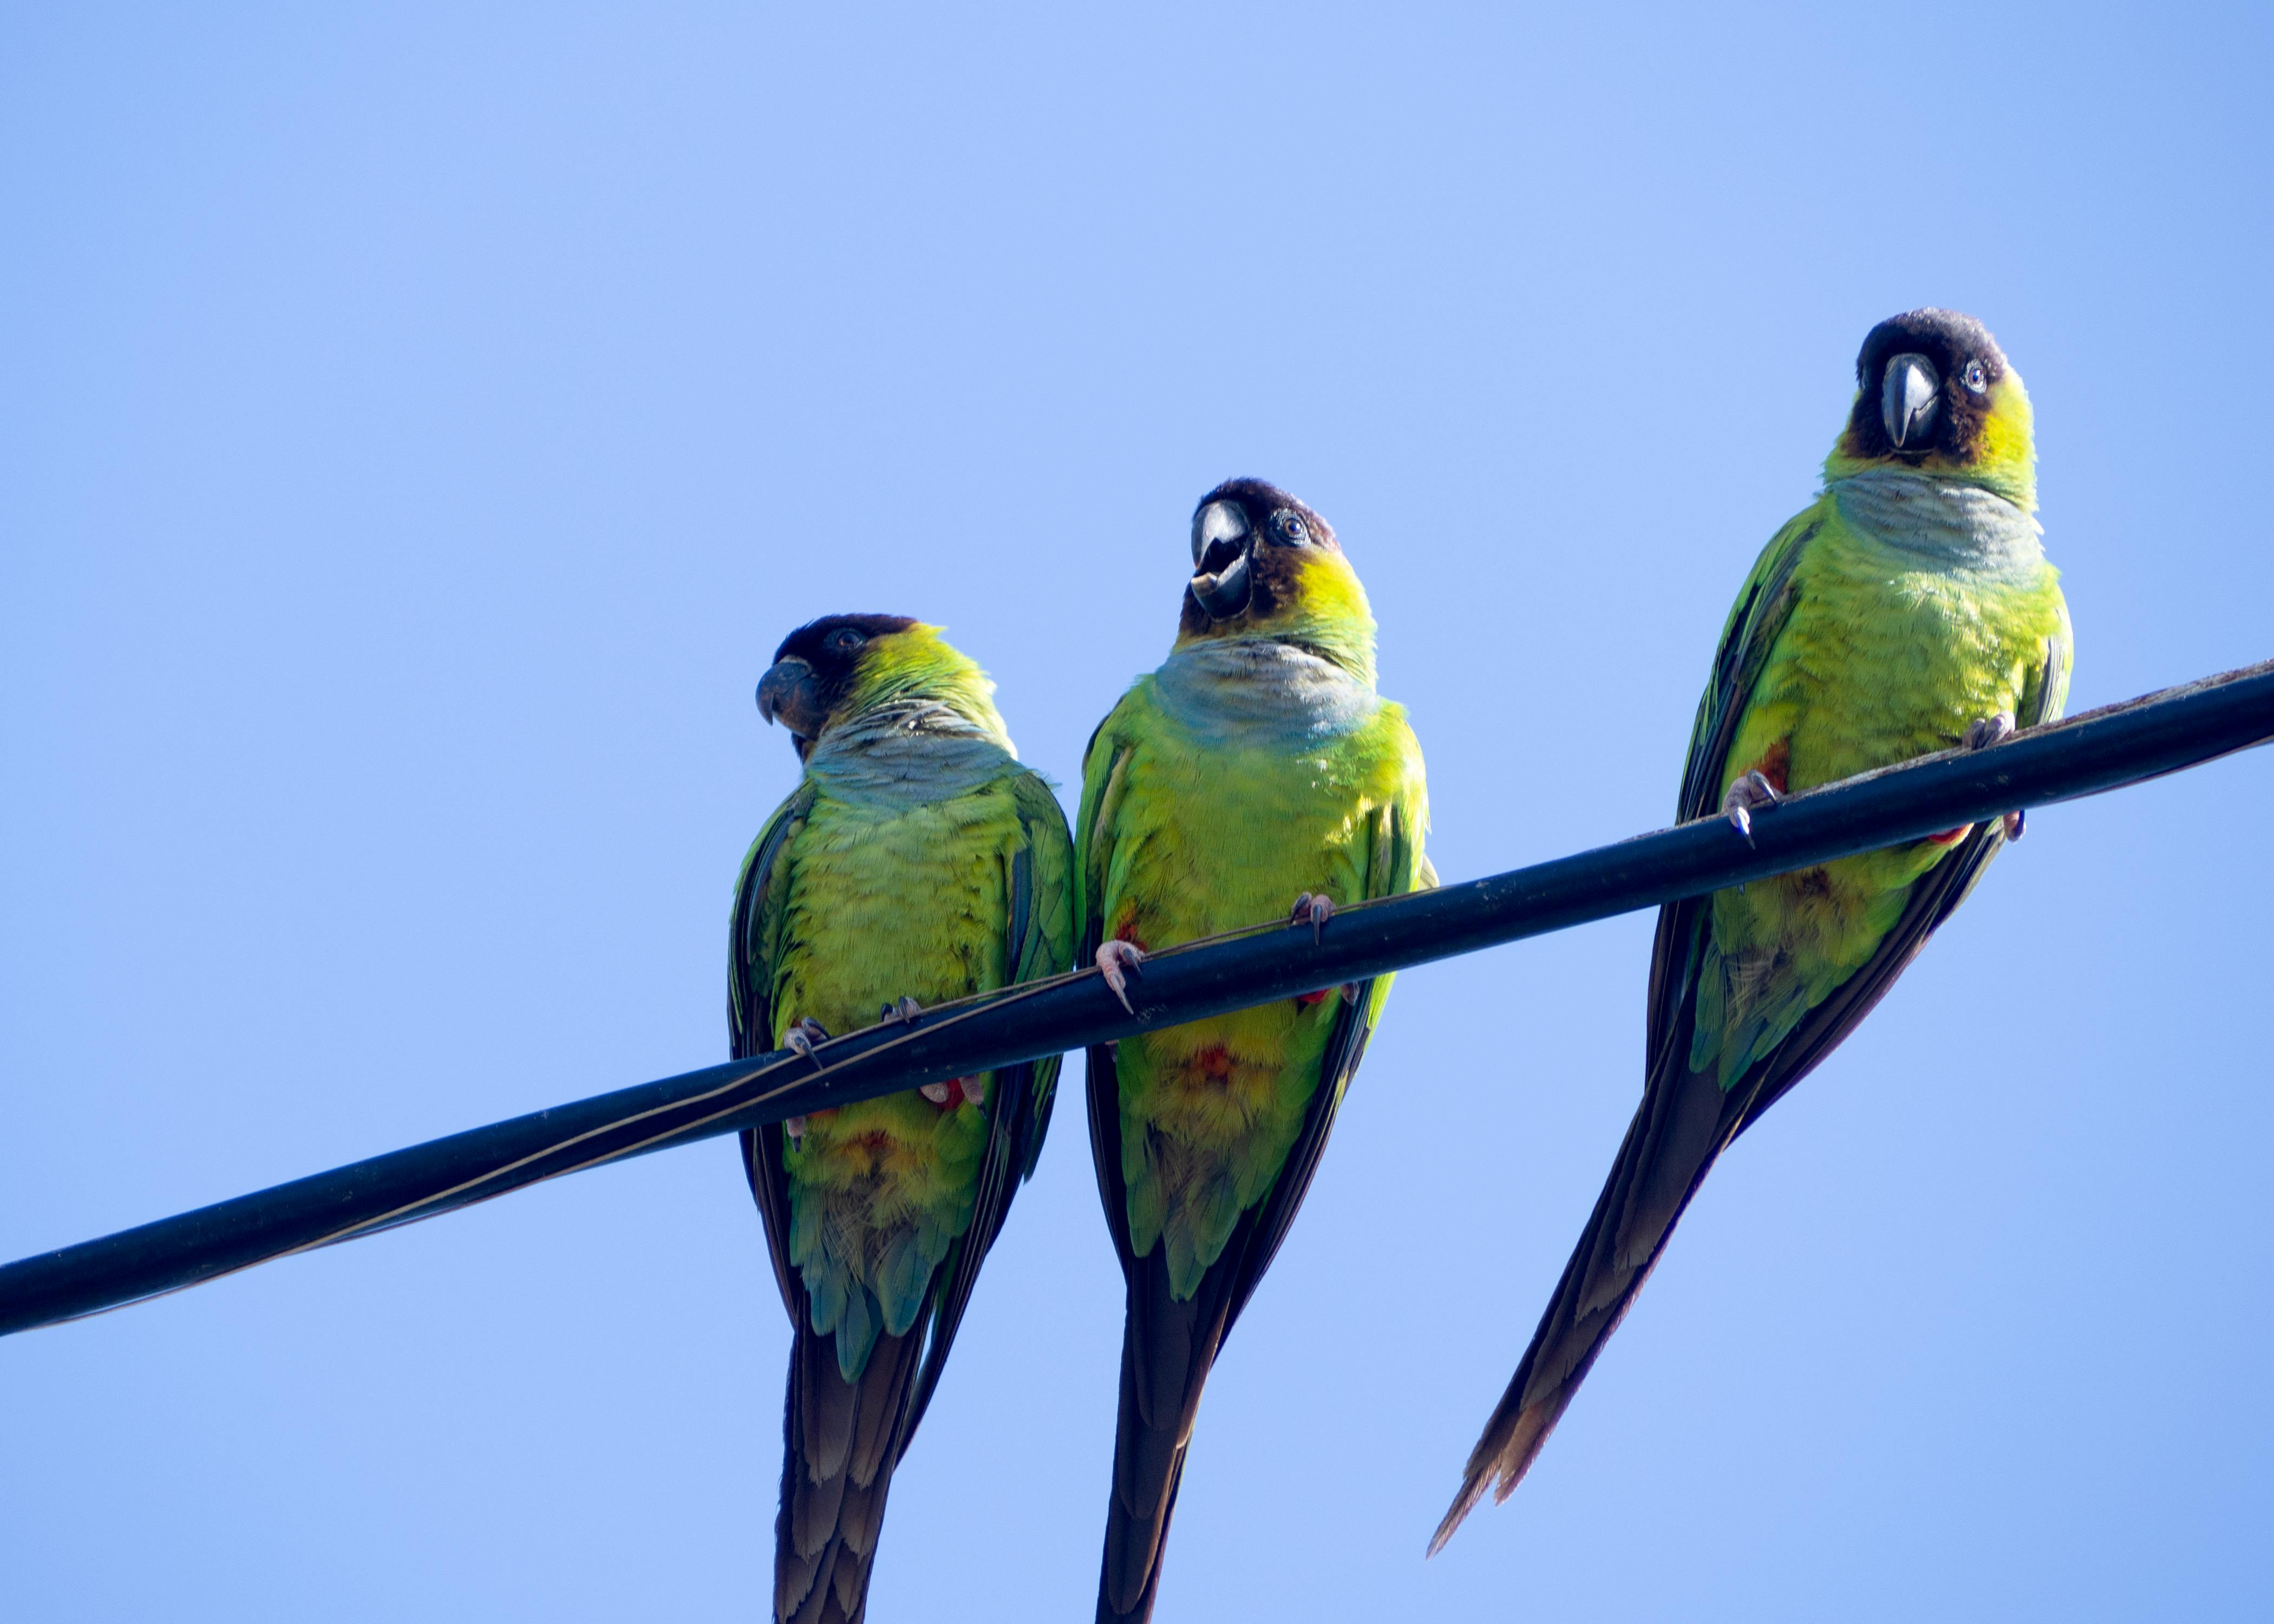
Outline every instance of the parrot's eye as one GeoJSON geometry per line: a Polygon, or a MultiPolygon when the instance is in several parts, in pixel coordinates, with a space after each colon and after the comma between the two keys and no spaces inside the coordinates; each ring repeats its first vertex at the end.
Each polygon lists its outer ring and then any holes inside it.
{"type": "Polygon", "coordinates": [[[841,628],[831,634],[826,645],[834,652],[849,655],[858,650],[866,641],[863,634],[851,628],[841,628]]]}
{"type": "Polygon", "coordinates": [[[1273,514],[1271,528],[1274,539],[1285,545],[1299,546],[1306,545],[1310,538],[1307,527],[1300,517],[1284,509],[1273,514]]]}
{"type": "Polygon", "coordinates": [[[1979,395],[1986,391],[1986,371],[1979,359],[1968,361],[1962,372],[1962,380],[1969,392],[1979,395]]]}

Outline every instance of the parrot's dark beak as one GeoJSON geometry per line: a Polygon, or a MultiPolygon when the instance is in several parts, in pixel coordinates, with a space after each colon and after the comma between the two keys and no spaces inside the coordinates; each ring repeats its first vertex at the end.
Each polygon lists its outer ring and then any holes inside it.
{"type": "Polygon", "coordinates": [[[806,758],[827,720],[827,712],[819,676],[806,660],[793,656],[776,662],[766,673],[757,688],[756,701],[762,718],[770,724],[778,722],[789,730],[801,761],[806,758]]]}
{"type": "Polygon", "coordinates": [[[1923,354],[1907,353],[1893,357],[1886,364],[1883,378],[1881,410],[1883,425],[1893,446],[1899,450],[1916,448],[1930,439],[1939,414],[1940,380],[1934,365],[1923,354]]]}
{"type": "Polygon", "coordinates": [[[1193,548],[1195,569],[1188,586],[1194,599],[1210,618],[1224,620],[1246,609],[1254,590],[1249,561],[1254,538],[1243,512],[1236,503],[1221,500],[1207,504],[1195,515],[1193,527],[1193,548]]]}

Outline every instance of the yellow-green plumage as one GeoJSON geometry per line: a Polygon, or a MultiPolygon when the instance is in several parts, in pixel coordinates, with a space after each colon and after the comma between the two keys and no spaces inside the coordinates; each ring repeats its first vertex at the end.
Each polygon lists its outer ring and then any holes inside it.
{"type": "MultiPolygon", "coordinates": [[[[773,1050],[807,1021],[837,1033],[871,1024],[906,997],[926,1006],[1065,970],[1072,955],[1073,851],[1063,815],[1048,784],[1017,763],[982,673],[929,628],[891,616],[832,617],[792,635],[760,689],[761,707],[790,725],[806,763],[802,783],[770,821],[746,858],[734,909],[729,1021],[737,1056],[773,1050]]],[[[787,1624],[860,1620],[891,1475],[934,1390],[984,1255],[1041,1147],[1058,1069],[1055,1059],[850,1105],[744,1135],[745,1162],[794,1331],[776,1562],[775,1614],[787,1624]]]]}
{"type": "MultiPolygon", "coordinates": [[[[1800,791],[1962,743],[1974,721],[1999,715],[2057,718],[2065,692],[2069,628],[2054,568],[2041,559],[2009,575],[1929,565],[1861,530],[1842,514],[1835,477],[1832,489],[1771,544],[1755,574],[1773,569],[1790,548],[1792,608],[1746,700],[1719,775],[1715,802],[1748,771],[1764,770],[1778,790],[1800,791]],[[2043,693],[2049,668],[2062,694],[2043,693]]],[[[1714,896],[1690,1064],[1716,1064],[1726,1088],[1868,959],[1894,923],[1915,882],[1948,855],[1948,845],[1923,842],[1847,859],[1714,896]]],[[[2006,384],[2025,403],[2017,375],[2006,384]]]]}
{"type": "MultiPolygon", "coordinates": [[[[1248,740],[1163,705],[1150,675],[1133,687],[1101,728],[1089,753],[1091,773],[1111,781],[1085,790],[1084,831],[1101,935],[1160,948],[1284,915],[1298,893],[1322,893],[1344,904],[1414,888],[1427,813],[1419,748],[1399,708],[1384,702],[1351,732],[1320,738],[1248,740]]],[[[1164,1244],[1174,1295],[1191,1298],[1204,1270],[1217,1260],[1240,1213],[1261,1201],[1285,1161],[1315,1087],[1341,1004],[1330,996],[1303,1005],[1291,1000],[1126,1040],[1118,1046],[1121,1166],[1133,1251],[1141,1256],[1164,1244]]],[[[1386,975],[1373,983],[1369,1026],[1390,986],[1386,975]]]]}
{"type": "MultiPolygon", "coordinates": [[[[1977,321],[1928,309],[1875,327],[1857,359],[1858,396],[1826,467],[1824,492],[1763,551],[1730,614],[1698,711],[1677,804],[1681,819],[1745,815],[1771,798],[2059,718],[2066,699],[2072,649],[2068,613],[2038,539],[2031,410],[2020,378],[1977,321]]],[[[1507,1389],[1476,1447],[1434,1551],[1493,1485],[1503,1500],[1522,1477],[1629,1308],[1719,1154],[1849,1034],[1965,898],[2007,838],[2007,823],[1996,821],[1668,906],[1660,915],[1651,974],[1645,1094],[1596,1207],[1507,1389]]]]}
{"type": "MultiPolygon", "coordinates": [[[[1148,951],[1279,919],[1302,892],[1346,905],[1434,883],[1421,851],[1427,818],[1420,753],[1401,710],[1374,692],[1374,626],[1362,590],[1324,522],[1286,493],[1256,481],[1233,481],[1209,495],[1194,518],[1194,582],[1171,659],[1126,694],[1090,741],[1078,828],[1083,951],[1117,942],[1148,951]],[[1216,588],[1245,575],[1236,598],[1216,588]]],[[[1293,1221],[1389,985],[1388,978],[1130,1038],[1089,1052],[1088,1088],[1096,1169],[1127,1289],[1118,1430],[1097,1614],[1102,1621],[1147,1618],[1156,1597],[1163,1546],[1204,1380],[1218,1349],[1293,1221]]]]}
{"type": "MultiPolygon", "coordinates": [[[[832,793],[825,779],[794,835],[782,931],[800,950],[784,955],[772,995],[775,1019],[768,1047],[778,1047],[791,1019],[814,1019],[833,1033],[874,1023],[881,1007],[906,995],[928,1006],[1021,980],[1006,935],[1007,876],[1017,855],[1028,852],[1059,916],[1042,974],[1061,969],[1072,956],[1066,917],[1068,853],[1052,844],[1035,848],[1030,831],[1058,815],[1039,779],[1019,771],[937,802],[883,806],[832,793]]],[[[837,1357],[847,1380],[858,1374],[877,1329],[905,1335],[924,1305],[926,1289],[953,1242],[968,1230],[988,1127],[986,1109],[956,1093],[945,1110],[911,1089],[809,1117],[801,1144],[785,1154],[791,1204],[790,1262],[802,1272],[811,1300],[812,1329],[837,1335],[837,1357]]]]}

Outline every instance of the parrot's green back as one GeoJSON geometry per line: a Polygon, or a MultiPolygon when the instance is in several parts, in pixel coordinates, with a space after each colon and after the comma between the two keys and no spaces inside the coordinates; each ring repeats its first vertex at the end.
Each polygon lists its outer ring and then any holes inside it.
{"type": "MultiPolygon", "coordinates": [[[[1921,310],[1875,327],[1858,359],[1859,394],[1814,502],[1780,530],[1755,565],[1728,619],[1697,716],[1677,803],[1680,821],[1720,816],[1733,786],[1756,773],[1775,793],[1796,792],[1969,741],[1980,723],[2037,726],[2061,715],[2073,653],[2069,615],[2038,537],[2030,407],[2021,380],[1978,322],[1950,312],[1921,310]],[[1906,442],[1895,433],[1929,423],[1932,438],[1906,442]]],[[[1722,1150],[1850,1034],[1970,891],[2007,838],[1995,821],[1667,906],[1658,921],[1650,980],[1644,1095],[1600,1197],[1515,1374],[1469,1460],[1462,1486],[1432,1544],[1439,1548],[1490,1486],[1504,1500],[1520,1480],[1656,1263],[1679,1219],[1722,1150]]]]}
{"type": "MultiPolygon", "coordinates": [[[[1047,782],[1018,764],[975,667],[922,627],[879,641],[845,718],[819,739],[800,785],[762,831],[745,862],[734,911],[729,1020],[737,1056],[778,1049],[794,1021],[814,1020],[834,1034],[872,1024],[903,996],[928,1005],[1065,970],[1072,958],[1073,852],[1063,815],[1047,782]]],[[[1053,1059],[945,1086],[938,1101],[910,1089],[744,1135],[745,1162],[795,1334],[786,1423],[783,1497],[777,1545],[777,1616],[785,1620],[858,1620],[892,1470],[930,1402],[982,1261],[1041,1145],[1058,1066],[1053,1059]]]]}
{"type": "MultiPolygon", "coordinates": [[[[1340,906],[1434,883],[1421,848],[1428,818],[1420,753],[1402,710],[1374,692],[1372,620],[1357,579],[1317,515],[1261,481],[1233,481],[1202,504],[1239,504],[1257,585],[1243,608],[1213,619],[1187,593],[1183,629],[1170,659],[1125,695],[1090,741],[1077,828],[1082,952],[1115,940],[1150,951],[1286,918],[1299,894],[1325,895],[1340,906]],[[1266,548],[1255,536],[1299,515],[1305,539],[1266,548]]],[[[1389,986],[1385,977],[1091,1048],[1087,1087],[1094,1162],[1127,1290],[1118,1428],[1097,1613],[1102,1621],[1146,1619],[1156,1598],[1165,1537],[1207,1372],[1299,1208],[1389,986]]]]}

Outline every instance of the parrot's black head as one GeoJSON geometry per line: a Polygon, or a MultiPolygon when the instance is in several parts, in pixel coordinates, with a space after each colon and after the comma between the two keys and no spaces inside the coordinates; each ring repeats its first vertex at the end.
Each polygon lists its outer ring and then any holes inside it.
{"type": "Polygon", "coordinates": [[[1183,598],[1179,635],[1196,636],[1234,624],[1261,628],[1302,600],[1310,568],[1327,554],[1340,561],[1341,552],[1331,527],[1311,508],[1284,490],[1257,478],[1228,479],[1200,500],[1191,521],[1193,572],[1183,598]]]}
{"type": "Polygon", "coordinates": [[[1865,338],[1856,363],[1858,394],[1838,453],[1858,462],[1896,462],[1916,467],[1934,458],[1955,468],[1969,468],[2001,449],[1991,431],[2011,368],[1995,340],[1977,320],[1959,312],[1925,307],[1879,322],[1865,338]]]}
{"type": "Polygon", "coordinates": [[[855,695],[862,665],[874,643],[919,627],[912,618],[887,614],[857,613],[825,616],[800,628],[784,640],[756,690],[757,708],[767,723],[779,722],[789,731],[799,760],[805,761],[829,720],[855,695]]]}

